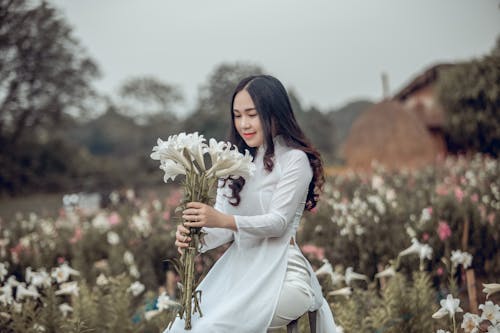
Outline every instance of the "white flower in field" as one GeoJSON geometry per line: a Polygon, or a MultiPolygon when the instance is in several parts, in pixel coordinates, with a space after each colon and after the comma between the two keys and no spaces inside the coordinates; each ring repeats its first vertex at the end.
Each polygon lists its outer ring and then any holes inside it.
{"type": "Polygon", "coordinates": [[[387,190],[387,191],[385,195],[387,201],[390,202],[394,201],[396,198],[396,193],[394,189],[391,189],[387,190]]]}
{"type": "Polygon", "coordinates": [[[376,274],[375,277],[376,278],[391,277],[395,275],[396,273],[396,272],[393,266],[388,266],[387,268],[382,271],[376,274]]]}
{"type": "Polygon", "coordinates": [[[51,284],[51,278],[49,274],[43,269],[39,271],[31,273],[31,285],[32,285],[38,288],[43,287],[49,287],[51,284]]]}
{"type": "Polygon", "coordinates": [[[337,296],[335,295],[342,296],[348,296],[352,295],[352,288],[350,287],[345,287],[343,288],[329,292],[327,295],[330,296],[337,296]]]}
{"type": "Polygon", "coordinates": [[[109,281],[103,273],[102,273],[97,277],[96,281],[96,285],[100,286],[104,286],[108,284],[109,282],[109,281]]]}
{"type": "Polygon", "coordinates": [[[13,299],[13,293],[12,289],[14,288],[8,284],[6,284],[1,287],[0,288],[1,295],[0,296],[0,304],[2,304],[5,306],[12,303],[13,299]]]}
{"type": "Polygon", "coordinates": [[[14,312],[19,313],[23,312],[22,311],[22,303],[19,303],[15,301],[11,303],[13,304],[12,305],[14,312]]]}
{"type": "Polygon", "coordinates": [[[361,280],[368,281],[368,277],[365,275],[358,273],[354,272],[352,267],[348,267],[345,272],[345,281],[347,285],[350,285],[351,281],[356,280],[361,280]]]}
{"type": "Polygon", "coordinates": [[[101,212],[102,213],[98,213],[93,219],[92,222],[92,226],[102,232],[104,232],[110,229],[110,224],[107,216],[105,213],[101,212]]]}
{"type": "Polygon", "coordinates": [[[488,329],[487,333],[500,333],[500,324],[496,324],[494,327],[493,325],[488,327],[488,329]]]}
{"type": "Polygon", "coordinates": [[[451,333],[448,331],[446,331],[442,329],[439,329],[435,332],[438,333],[451,333]]]}
{"type": "Polygon", "coordinates": [[[132,293],[133,296],[137,296],[140,294],[145,290],[145,286],[141,283],[138,280],[131,284],[131,285],[127,290],[132,293]]]}
{"type": "Polygon", "coordinates": [[[459,299],[455,299],[451,294],[449,294],[446,299],[441,300],[440,303],[441,307],[437,312],[432,315],[432,318],[437,319],[444,317],[447,314],[449,314],[450,318],[454,317],[455,313],[458,312],[463,312],[463,310],[459,307],[460,301],[459,299]]]}
{"type": "Polygon", "coordinates": [[[75,281],[71,282],[67,282],[63,283],[60,285],[60,289],[55,292],[55,295],[73,295],[78,296],[79,292],[79,288],[77,282],[75,281]]]}
{"type": "Polygon", "coordinates": [[[344,276],[334,271],[332,266],[327,259],[323,259],[324,264],[317,270],[316,270],[315,274],[318,275],[326,274],[330,275],[332,282],[333,285],[337,285],[341,283],[344,279],[344,276]]]}
{"type": "Polygon", "coordinates": [[[179,306],[179,303],[176,302],[171,299],[170,298],[166,293],[167,292],[163,292],[158,298],[157,303],[156,305],[159,311],[168,310],[173,307],[175,307],[179,306]]]}
{"type": "Polygon", "coordinates": [[[15,287],[20,285],[20,284],[19,280],[18,282],[15,276],[13,275],[11,275],[7,280],[7,284],[12,287],[15,287]]]}
{"type": "Polygon", "coordinates": [[[53,269],[51,275],[56,281],[57,283],[61,283],[66,282],[69,278],[71,276],[79,276],[80,274],[78,271],[70,267],[67,263],[63,263],[58,267],[53,269]]]}
{"type": "Polygon", "coordinates": [[[111,245],[115,245],[119,244],[120,240],[120,239],[119,235],[115,232],[113,231],[109,231],[107,234],[107,242],[111,245]]]}
{"type": "Polygon", "coordinates": [[[472,255],[466,252],[463,252],[459,250],[454,250],[456,251],[452,251],[451,260],[453,264],[454,268],[461,264],[462,265],[464,269],[466,269],[471,266],[472,259],[472,255]]]}
{"type": "Polygon", "coordinates": [[[486,304],[481,304],[479,307],[483,312],[480,319],[484,319],[489,320],[494,326],[496,323],[500,323],[500,306],[495,304],[491,301],[488,301],[484,303],[486,304]]]}
{"type": "Polygon", "coordinates": [[[128,265],[132,265],[134,263],[134,259],[133,255],[130,251],[126,250],[123,257],[125,263],[128,265]]]}
{"type": "Polygon", "coordinates": [[[500,291],[500,284],[494,283],[490,283],[492,284],[483,284],[484,289],[483,290],[484,293],[487,293],[487,296],[485,297],[489,298],[490,295],[500,291]]]}
{"type": "Polygon", "coordinates": [[[134,215],[132,218],[132,227],[138,231],[143,237],[146,237],[150,235],[152,230],[151,224],[148,219],[148,218],[142,216],[134,215]]]}
{"type": "Polygon", "coordinates": [[[46,330],[44,326],[39,324],[35,323],[32,328],[35,332],[45,332],[46,330]]]}
{"type": "Polygon", "coordinates": [[[136,265],[134,264],[129,267],[129,273],[132,277],[137,278],[141,277],[140,276],[140,273],[136,265]]]}
{"type": "Polygon", "coordinates": [[[153,317],[162,312],[159,310],[148,310],[150,311],[146,311],[144,315],[146,321],[150,321],[153,317]]]}
{"type": "Polygon", "coordinates": [[[432,215],[432,209],[430,208],[424,208],[421,213],[420,220],[421,223],[424,223],[430,220],[432,215]]]}
{"type": "Polygon", "coordinates": [[[160,201],[158,199],[154,199],[152,202],[152,205],[154,209],[156,212],[160,212],[162,209],[162,205],[160,201]]]}
{"type": "Polygon", "coordinates": [[[183,166],[176,162],[172,160],[164,160],[160,161],[160,169],[164,171],[164,182],[167,183],[170,178],[173,182],[178,175],[186,175],[186,170],[183,166]]]}
{"type": "Polygon", "coordinates": [[[430,260],[432,257],[433,249],[427,244],[423,244],[420,248],[419,252],[419,256],[421,260],[425,259],[426,258],[430,260]]]}
{"type": "Polygon", "coordinates": [[[376,190],[380,190],[383,187],[384,183],[384,182],[383,178],[378,175],[376,175],[372,177],[371,184],[372,188],[376,190]]]}
{"type": "Polygon", "coordinates": [[[19,301],[27,297],[34,298],[39,298],[40,296],[39,292],[37,290],[34,286],[30,286],[29,288],[25,288],[24,283],[17,286],[16,295],[16,300],[19,301]]]}
{"type": "Polygon", "coordinates": [[[412,254],[420,254],[420,249],[422,245],[421,242],[420,244],[416,238],[412,238],[411,240],[412,244],[411,246],[401,252],[400,252],[398,256],[404,256],[412,254]]]}
{"type": "Polygon", "coordinates": [[[412,244],[411,246],[401,252],[400,252],[398,256],[404,256],[412,254],[418,254],[421,260],[425,259],[423,258],[431,259],[433,250],[432,249],[429,245],[425,244],[421,244],[417,239],[413,238],[411,240],[412,244]]]}
{"type": "Polygon", "coordinates": [[[461,328],[463,328],[465,333],[478,333],[479,331],[480,317],[477,315],[469,313],[465,313],[463,317],[463,322],[462,320],[461,328]]]}
{"type": "Polygon", "coordinates": [[[7,267],[8,267],[8,263],[6,263],[0,262],[0,281],[3,281],[6,276],[7,276],[8,272],[7,267]]]}
{"type": "Polygon", "coordinates": [[[73,308],[67,303],[63,303],[59,305],[59,309],[63,315],[63,317],[67,317],[67,315],[71,312],[73,312],[73,308]]]}

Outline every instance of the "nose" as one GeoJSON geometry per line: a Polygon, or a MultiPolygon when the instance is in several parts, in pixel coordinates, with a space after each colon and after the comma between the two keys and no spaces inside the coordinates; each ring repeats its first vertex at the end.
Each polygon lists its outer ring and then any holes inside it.
{"type": "Polygon", "coordinates": [[[242,117],[241,124],[242,128],[248,128],[250,124],[250,123],[247,118],[248,117],[242,117]]]}

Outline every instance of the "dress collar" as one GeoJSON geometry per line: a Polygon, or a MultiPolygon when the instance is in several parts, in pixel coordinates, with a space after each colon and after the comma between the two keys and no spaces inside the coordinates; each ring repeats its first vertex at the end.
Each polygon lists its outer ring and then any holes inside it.
{"type": "MultiPolygon", "coordinates": [[[[283,145],[284,140],[282,135],[280,134],[273,137],[273,141],[275,148],[278,146],[283,145]]],[[[267,147],[265,143],[265,142],[260,146],[258,147],[257,152],[260,154],[264,154],[267,147]]]]}

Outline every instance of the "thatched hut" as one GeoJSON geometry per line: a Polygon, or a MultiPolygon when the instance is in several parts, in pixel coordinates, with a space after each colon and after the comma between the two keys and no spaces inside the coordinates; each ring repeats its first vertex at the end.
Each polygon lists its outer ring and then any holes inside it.
{"type": "Polygon", "coordinates": [[[430,134],[423,122],[412,112],[404,108],[400,102],[385,100],[374,105],[356,119],[342,148],[343,155],[349,168],[366,170],[371,168],[372,162],[376,161],[389,169],[416,168],[432,163],[435,159],[437,153],[430,134]]]}
{"type": "Polygon", "coordinates": [[[393,98],[401,102],[404,108],[415,114],[424,124],[432,137],[433,143],[437,151],[442,155],[446,154],[447,150],[444,137],[445,111],[439,104],[434,88],[437,81],[442,70],[445,70],[455,65],[444,63],[432,66],[428,68],[423,72],[414,78],[396,94],[393,98]]]}

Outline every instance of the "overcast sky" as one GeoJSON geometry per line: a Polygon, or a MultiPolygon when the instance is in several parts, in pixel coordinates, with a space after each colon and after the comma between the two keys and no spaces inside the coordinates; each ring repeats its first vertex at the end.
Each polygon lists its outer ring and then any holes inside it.
{"type": "Polygon", "coordinates": [[[246,0],[134,0],[48,0],[60,8],[74,29],[74,34],[101,68],[103,76],[96,84],[100,91],[115,95],[118,86],[126,78],[141,75],[154,75],[162,81],[180,86],[186,99],[183,109],[189,111],[195,104],[199,86],[205,82],[215,66],[223,62],[241,61],[260,65],[270,74],[276,76],[289,88],[293,88],[305,106],[314,105],[324,110],[340,107],[350,101],[360,98],[376,100],[382,97],[381,72],[388,73],[391,94],[396,92],[415,75],[434,63],[460,61],[483,55],[491,50],[500,31],[500,0],[246,0]]]}

